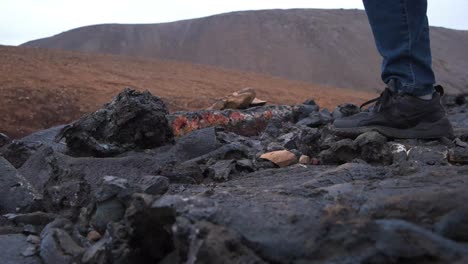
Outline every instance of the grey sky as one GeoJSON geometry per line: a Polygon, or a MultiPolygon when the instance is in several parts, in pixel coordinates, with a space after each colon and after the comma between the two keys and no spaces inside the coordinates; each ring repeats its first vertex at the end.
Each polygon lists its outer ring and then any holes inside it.
{"type": "MultiPolygon", "coordinates": [[[[288,8],[355,8],[364,9],[361,0],[251,0],[176,0],[165,1],[157,0],[82,0],[78,1],[62,0],[0,0],[0,44],[9,45],[17,45],[33,39],[46,37],[75,28],[88,25],[106,23],[153,23],[166,22],[205,16],[232,11],[261,9],[288,8]]],[[[468,30],[468,0],[429,0],[429,9],[428,14],[431,25],[459,29],[468,30]]]]}

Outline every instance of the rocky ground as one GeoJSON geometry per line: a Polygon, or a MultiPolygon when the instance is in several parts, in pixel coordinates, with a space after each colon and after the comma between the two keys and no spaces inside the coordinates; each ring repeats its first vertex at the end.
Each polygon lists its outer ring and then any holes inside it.
{"type": "Polygon", "coordinates": [[[0,253],[3,263],[468,263],[468,192],[468,120],[466,95],[444,97],[444,102],[455,129],[455,138],[432,140],[398,140],[387,138],[375,132],[369,132],[354,138],[341,138],[333,134],[328,127],[334,118],[355,114],[360,108],[350,104],[340,105],[331,113],[311,100],[295,106],[268,105],[240,110],[210,110],[169,113],[163,101],[147,92],[142,93],[127,89],[103,107],[71,124],[52,128],[12,141],[5,135],[0,135],[0,253]]]}

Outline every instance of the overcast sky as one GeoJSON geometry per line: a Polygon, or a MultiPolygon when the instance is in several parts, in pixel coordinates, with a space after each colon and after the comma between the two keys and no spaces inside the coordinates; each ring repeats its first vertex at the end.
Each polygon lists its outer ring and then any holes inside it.
{"type": "MultiPolygon", "coordinates": [[[[106,23],[159,23],[206,16],[226,12],[242,10],[287,8],[356,8],[363,9],[362,0],[248,0],[117,0],[80,0],[76,1],[64,0],[0,0],[0,44],[9,45],[17,45],[30,40],[51,36],[75,28],[88,25],[106,23]]],[[[468,30],[468,0],[429,0],[429,9],[428,14],[431,25],[459,29],[468,30]]]]}

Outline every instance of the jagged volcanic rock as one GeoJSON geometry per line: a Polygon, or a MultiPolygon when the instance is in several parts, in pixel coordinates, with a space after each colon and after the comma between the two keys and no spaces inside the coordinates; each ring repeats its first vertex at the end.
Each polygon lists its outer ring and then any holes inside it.
{"type": "MultiPolygon", "coordinates": [[[[468,167],[466,163],[467,138],[428,140],[394,140],[372,131],[353,138],[343,138],[333,134],[327,126],[333,117],[326,110],[321,111],[311,102],[308,107],[266,106],[240,110],[180,112],[168,115],[168,127],[175,128],[175,144],[168,144],[144,150],[135,142],[116,157],[74,157],[58,142],[51,142],[60,129],[41,131],[18,141],[39,143],[38,148],[27,151],[9,152],[15,157],[21,157],[22,165],[17,170],[3,158],[4,170],[0,165],[0,205],[6,202],[10,207],[8,214],[0,216],[0,252],[6,262],[54,263],[265,263],[464,263],[468,261],[467,208],[468,167]],[[295,162],[302,156],[302,163],[282,168],[259,157],[271,150],[279,151],[295,162]],[[299,121],[323,114],[327,120],[313,128],[302,125],[299,121]],[[25,185],[37,191],[37,200],[22,197],[25,185]],[[18,207],[35,209],[33,212],[15,212],[18,207]]],[[[446,104],[451,119],[457,132],[466,129],[466,102],[457,98],[446,104]]],[[[119,124],[119,116],[110,114],[108,123],[119,124]]],[[[137,101],[136,109],[144,108],[143,101],[137,101]]]]}
{"type": "Polygon", "coordinates": [[[59,133],[58,138],[65,138],[70,153],[77,156],[92,156],[101,157],[114,156],[129,150],[149,149],[164,145],[173,142],[173,133],[166,119],[168,112],[165,104],[161,99],[152,95],[148,91],[141,93],[127,88],[110,102],[97,111],[89,115],[85,116],[71,125],[67,126],[59,133]]]}

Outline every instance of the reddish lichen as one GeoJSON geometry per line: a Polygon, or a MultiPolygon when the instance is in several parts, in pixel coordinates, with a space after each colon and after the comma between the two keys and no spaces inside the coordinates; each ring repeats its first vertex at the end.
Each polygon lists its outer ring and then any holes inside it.
{"type": "Polygon", "coordinates": [[[267,110],[269,111],[265,111],[263,115],[265,119],[269,120],[270,119],[273,117],[273,114],[271,110],[267,110]]]}
{"type": "Polygon", "coordinates": [[[220,126],[224,127],[228,130],[234,132],[244,135],[256,135],[264,129],[269,121],[276,113],[270,110],[267,110],[262,112],[250,112],[245,113],[240,111],[225,112],[213,111],[205,111],[197,113],[189,113],[186,115],[178,115],[173,119],[172,124],[175,136],[179,137],[198,129],[214,126],[220,126]]]}
{"type": "Polygon", "coordinates": [[[218,113],[206,112],[202,114],[202,120],[206,121],[204,123],[205,127],[219,125],[225,125],[229,123],[229,118],[220,113],[218,113]]]}
{"type": "Polygon", "coordinates": [[[229,119],[233,122],[235,122],[245,120],[245,115],[241,114],[243,113],[237,112],[232,112],[229,117],[229,119]]]}
{"type": "Polygon", "coordinates": [[[185,128],[187,125],[187,118],[184,116],[177,116],[173,122],[172,124],[173,132],[176,137],[180,136],[183,134],[182,132],[185,128]]]}

